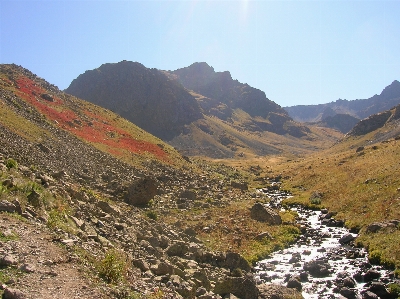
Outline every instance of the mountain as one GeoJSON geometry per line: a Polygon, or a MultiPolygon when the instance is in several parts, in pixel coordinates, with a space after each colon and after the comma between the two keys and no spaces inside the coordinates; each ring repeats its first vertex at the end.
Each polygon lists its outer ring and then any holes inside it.
{"type": "Polygon", "coordinates": [[[307,151],[316,146],[311,140],[330,140],[317,146],[324,146],[338,139],[338,135],[315,129],[311,130],[307,126],[294,122],[284,109],[266,97],[264,92],[232,79],[229,72],[216,72],[207,63],[195,63],[188,67],[174,71],[162,71],[155,69],[149,69],[138,63],[124,61],[113,64],[105,64],[97,69],[88,71],[76,78],[65,91],[69,93],[112,110],[175,147],[182,153],[189,156],[197,155],[218,158],[224,158],[247,154],[256,155],[275,154],[285,151],[307,151]]]}
{"type": "Polygon", "coordinates": [[[191,64],[189,67],[179,69],[171,72],[182,85],[186,88],[214,100],[207,105],[202,106],[206,114],[212,114],[214,110],[219,110],[221,105],[225,105],[229,109],[229,113],[224,114],[225,119],[229,117],[234,109],[241,109],[253,117],[259,116],[266,119],[270,113],[280,114],[286,116],[287,112],[277,104],[267,98],[264,92],[255,88],[232,79],[231,75],[228,71],[220,72],[215,72],[213,68],[204,62],[191,64]]]}
{"type": "Polygon", "coordinates": [[[349,101],[340,99],[334,102],[316,105],[300,105],[284,108],[294,120],[301,122],[313,122],[324,121],[324,116],[329,110],[332,117],[332,111],[336,114],[347,114],[359,119],[363,119],[372,115],[392,108],[400,103],[400,81],[395,80],[378,95],[375,95],[367,99],[361,99],[349,101]]]}
{"type": "Polygon", "coordinates": [[[168,140],[181,133],[184,126],[202,117],[199,106],[194,97],[187,92],[182,86],[175,81],[170,79],[161,72],[155,69],[150,69],[137,62],[121,61],[122,62],[104,64],[96,69],[87,71],[74,80],[65,91],[68,93],[111,110],[134,123],[145,130],[164,140],[168,140]]]}

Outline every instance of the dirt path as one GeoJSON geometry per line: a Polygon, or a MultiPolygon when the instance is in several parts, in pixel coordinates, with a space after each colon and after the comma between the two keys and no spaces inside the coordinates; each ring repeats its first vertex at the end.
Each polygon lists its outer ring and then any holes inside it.
{"type": "Polygon", "coordinates": [[[7,287],[20,290],[24,294],[26,298],[44,299],[63,298],[106,298],[100,292],[96,285],[92,284],[84,276],[81,266],[76,260],[72,258],[69,252],[65,249],[53,242],[53,238],[44,226],[20,220],[4,213],[0,213],[0,230],[1,234],[0,249],[0,259],[7,257],[8,262],[13,264],[9,266],[4,266],[0,268],[3,289],[7,287]]]}

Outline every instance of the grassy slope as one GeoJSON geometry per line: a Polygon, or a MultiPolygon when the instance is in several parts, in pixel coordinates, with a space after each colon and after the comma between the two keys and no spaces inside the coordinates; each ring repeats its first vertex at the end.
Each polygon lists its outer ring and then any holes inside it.
{"type": "Polygon", "coordinates": [[[54,126],[69,132],[82,140],[91,144],[97,148],[133,165],[138,166],[148,159],[155,159],[165,163],[173,164],[177,166],[182,165],[184,162],[180,154],[169,145],[112,112],[59,91],[45,89],[48,83],[30,73],[12,65],[1,65],[0,80],[0,87],[3,91],[4,96],[0,100],[0,123],[21,136],[31,141],[39,141],[43,139],[52,138],[52,134],[46,127],[41,125],[41,120],[49,125],[54,126]],[[41,94],[49,94],[53,97],[53,101],[48,101],[42,98],[41,94]],[[37,122],[32,120],[37,114],[36,118],[37,122]]]}
{"type": "Polygon", "coordinates": [[[374,222],[380,222],[393,219],[400,220],[400,162],[400,140],[393,140],[364,147],[363,151],[356,152],[357,146],[373,138],[373,133],[360,138],[349,138],[329,149],[305,158],[292,161],[278,160],[267,171],[281,174],[285,178],[283,188],[291,190],[295,196],[288,203],[299,203],[311,206],[310,197],[315,191],[323,194],[321,202],[317,207],[325,207],[332,211],[337,213],[336,218],[344,220],[347,227],[360,230],[359,243],[367,247],[370,252],[375,251],[380,257],[381,262],[400,267],[400,230],[384,231],[380,233],[365,233],[366,226],[374,222]]]}

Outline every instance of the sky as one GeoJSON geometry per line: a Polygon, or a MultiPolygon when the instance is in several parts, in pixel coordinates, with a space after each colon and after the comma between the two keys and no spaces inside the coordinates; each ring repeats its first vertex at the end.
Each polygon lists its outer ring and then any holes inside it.
{"type": "Polygon", "coordinates": [[[218,72],[229,71],[233,79],[264,91],[267,97],[283,107],[288,106],[326,103],[340,99],[351,100],[369,98],[400,78],[400,0],[260,0],[256,1],[248,0],[146,0],[105,1],[95,0],[0,0],[0,63],[14,63],[22,66],[62,89],[67,88],[73,79],[86,71],[100,67],[103,63],[114,63],[124,60],[141,62],[145,67],[166,70],[174,70],[188,66],[195,62],[206,62],[218,72]]]}

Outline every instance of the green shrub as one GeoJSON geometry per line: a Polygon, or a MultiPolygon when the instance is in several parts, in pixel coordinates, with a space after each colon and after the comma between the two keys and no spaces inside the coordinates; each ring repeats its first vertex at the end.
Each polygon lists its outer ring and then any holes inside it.
{"type": "Polygon", "coordinates": [[[111,249],[107,251],[107,252],[104,258],[98,265],[98,272],[100,277],[104,279],[108,283],[117,283],[123,280],[127,273],[128,266],[127,259],[124,254],[115,249],[111,249]]]}
{"type": "Polygon", "coordinates": [[[146,216],[150,218],[150,219],[157,220],[158,218],[158,216],[156,212],[152,210],[150,210],[146,212],[146,216]]]}
{"type": "Polygon", "coordinates": [[[380,264],[381,262],[381,251],[377,250],[374,250],[369,253],[369,258],[368,256],[369,261],[373,264],[380,264]]]}
{"type": "Polygon", "coordinates": [[[8,160],[7,158],[6,165],[6,166],[8,169],[15,168],[15,169],[18,168],[18,164],[14,159],[10,158],[8,160]]]}

